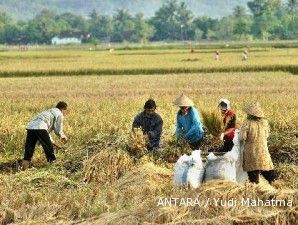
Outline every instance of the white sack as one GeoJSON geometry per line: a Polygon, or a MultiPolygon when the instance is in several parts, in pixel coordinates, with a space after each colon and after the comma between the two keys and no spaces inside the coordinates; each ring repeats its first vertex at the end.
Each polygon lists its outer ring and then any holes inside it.
{"type": "Polygon", "coordinates": [[[174,173],[174,184],[178,186],[189,185],[191,186],[189,187],[195,188],[199,187],[202,183],[203,178],[204,174],[204,170],[202,161],[201,156],[201,152],[200,150],[196,150],[194,151],[193,151],[191,156],[185,155],[181,156],[178,160],[175,166],[174,173]]]}
{"type": "Polygon", "coordinates": [[[230,157],[236,159],[235,161],[236,173],[236,181],[241,184],[243,184],[247,179],[248,181],[248,176],[247,172],[243,170],[243,149],[241,145],[240,146],[239,135],[240,131],[236,129],[235,134],[233,141],[234,145],[231,151],[225,154],[225,156],[230,157]]]}
{"type": "Polygon", "coordinates": [[[212,152],[211,154],[213,155],[208,154],[205,175],[205,181],[207,181],[217,179],[236,181],[236,173],[235,160],[231,157],[224,157],[226,156],[216,157],[212,152]]]}
{"type": "Polygon", "coordinates": [[[187,155],[184,155],[180,157],[176,163],[174,170],[174,184],[178,186],[181,186],[186,185],[187,181],[187,173],[189,169],[190,165],[189,166],[191,157],[187,155]]]}
{"type": "Polygon", "coordinates": [[[189,184],[191,188],[198,188],[202,183],[204,174],[204,170],[203,163],[201,157],[201,152],[200,150],[196,150],[192,152],[191,159],[191,165],[189,168],[187,175],[187,184],[189,184]]]}

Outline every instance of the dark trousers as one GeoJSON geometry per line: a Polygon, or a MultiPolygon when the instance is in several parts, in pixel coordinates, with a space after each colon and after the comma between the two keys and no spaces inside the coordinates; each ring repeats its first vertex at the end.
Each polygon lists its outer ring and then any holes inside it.
{"type": "Polygon", "coordinates": [[[193,143],[189,143],[191,149],[194,150],[199,150],[201,146],[203,138],[198,141],[193,143]]]}
{"type": "Polygon", "coordinates": [[[46,130],[27,130],[27,135],[26,139],[25,148],[24,160],[32,161],[31,160],[32,158],[34,153],[35,147],[37,143],[38,140],[42,146],[46,156],[48,162],[54,161],[56,158],[54,154],[53,144],[52,143],[49,134],[46,130]]]}
{"type": "Polygon", "coordinates": [[[223,149],[222,147],[221,152],[226,152],[231,151],[234,145],[233,140],[225,140],[224,142],[223,149]]]}
{"type": "Polygon", "coordinates": [[[160,148],[160,139],[156,139],[154,140],[150,140],[150,142],[147,146],[147,150],[152,151],[153,149],[160,148]]]}
{"type": "Polygon", "coordinates": [[[276,178],[275,171],[273,170],[265,171],[258,170],[254,171],[250,171],[246,173],[248,173],[249,181],[253,183],[259,183],[259,178],[260,174],[263,175],[264,178],[271,184],[276,178]]]}

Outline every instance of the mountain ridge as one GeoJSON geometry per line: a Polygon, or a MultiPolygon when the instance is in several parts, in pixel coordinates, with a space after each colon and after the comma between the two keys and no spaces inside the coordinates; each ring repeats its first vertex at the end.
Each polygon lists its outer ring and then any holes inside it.
{"type": "MultiPolygon", "coordinates": [[[[108,14],[113,14],[118,9],[123,8],[129,10],[130,14],[142,13],[147,17],[153,16],[155,11],[157,11],[162,5],[168,1],[164,0],[93,0],[22,0],[0,0],[0,11],[5,12],[13,18],[19,20],[26,20],[32,18],[44,9],[48,9],[58,14],[68,12],[84,16],[88,16],[91,11],[95,9],[101,14],[107,15],[108,14]]],[[[207,16],[215,18],[219,18],[231,14],[235,5],[240,5],[246,7],[248,0],[178,0],[178,2],[185,2],[189,9],[197,16],[207,16]]]]}

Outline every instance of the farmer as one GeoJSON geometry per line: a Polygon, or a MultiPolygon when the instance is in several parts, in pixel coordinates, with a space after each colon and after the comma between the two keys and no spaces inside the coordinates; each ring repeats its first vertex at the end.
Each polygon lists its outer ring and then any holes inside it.
{"type": "Polygon", "coordinates": [[[215,60],[218,61],[219,61],[220,57],[220,51],[218,50],[216,50],[215,55],[215,60]]]}
{"type": "Polygon", "coordinates": [[[180,107],[180,108],[177,114],[177,125],[175,134],[176,138],[179,138],[182,134],[182,136],[189,144],[192,150],[198,150],[200,147],[204,134],[204,132],[197,109],[193,107],[194,105],[193,101],[183,94],[173,102],[173,104],[180,107]]]}
{"type": "Polygon", "coordinates": [[[244,110],[247,114],[247,118],[244,122],[240,131],[239,140],[244,142],[243,157],[243,169],[248,172],[248,175],[250,182],[259,183],[259,175],[262,174],[267,181],[271,184],[275,179],[275,173],[273,169],[274,168],[269,151],[267,145],[267,139],[269,135],[269,126],[268,122],[264,117],[264,113],[259,103],[253,103],[245,108],[244,110]]]}
{"type": "Polygon", "coordinates": [[[148,150],[152,150],[155,148],[159,148],[160,146],[160,140],[162,132],[163,121],[160,115],[155,112],[156,110],[156,104],[154,100],[150,99],[145,102],[144,109],[144,111],[138,114],[134,119],[132,126],[133,130],[136,128],[141,128],[143,132],[146,137],[147,143],[147,148],[148,150]]]}
{"type": "Polygon", "coordinates": [[[248,59],[248,51],[246,50],[245,49],[242,53],[242,60],[245,61],[248,59]]]}
{"type": "Polygon", "coordinates": [[[226,99],[220,99],[219,102],[218,107],[221,112],[223,120],[224,126],[224,131],[221,135],[220,139],[224,142],[224,145],[222,149],[222,152],[226,152],[231,151],[234,145],[233,140],[235,131],[237,127],[236,122],[236,115],[234,111],[232,110],[231,109],[230,105],[230,101],[226,99]]]}
{"type": "Polygon", "coordinates": [[[52,108],[44,111],[37,115],[27,126],[27,134],[25,146],[25,152],[23,161],[22,166],[22,170],[26,170],[29,166],[31,162],[37,142],[39,142],[43,148],[48,162],[50,163],[54,161],[56,158],[54,154],[53,144],[53,140],[50,135],[51,132],[54,131],[56,135],[60,137],[63,142],[67,142],[68,138],[64,135],[63,128],[63,116],[66,114],[68,105],[66,103],[61,101],[56,106],[56,108],[52,108]]]}

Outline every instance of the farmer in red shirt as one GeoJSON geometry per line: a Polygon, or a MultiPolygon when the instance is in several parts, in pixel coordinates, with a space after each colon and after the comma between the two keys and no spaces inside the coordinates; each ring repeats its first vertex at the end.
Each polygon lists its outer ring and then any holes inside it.
{"type": "Polygon", "coordinates": [[[223,148],[222,149],[223,152],[227,152],[231,150],[232,150],[233,146],[234,146],[233,141],[235,131],[237,127],[236,120],[236,115],[234,111],[230,109],[230,101],[226,99],[220,99],[219,104],[218,106],[221,112],[224,124],[224,131],[221,135],[221,140],[223,140],[224,144],[223,148]]]}

